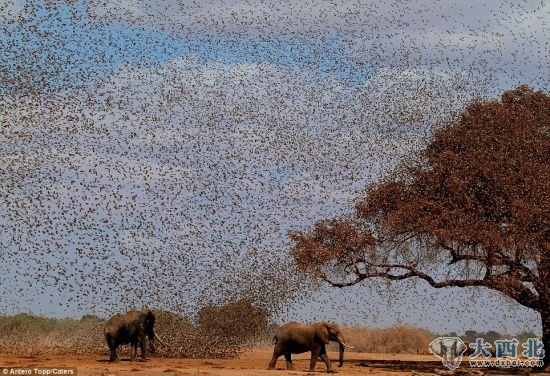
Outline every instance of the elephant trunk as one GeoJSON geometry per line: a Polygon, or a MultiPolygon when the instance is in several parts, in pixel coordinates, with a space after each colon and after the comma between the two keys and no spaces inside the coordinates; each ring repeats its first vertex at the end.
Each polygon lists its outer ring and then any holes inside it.
{"type": "Polygon", "coordinates": [[[353,349],[353,347],[348,345],[343,342],[341,338],[338,338],[337,341],[339,344],[339,363],[338,367],[342,367],[344,359],[343,359],[345,347],[353,349]]]}

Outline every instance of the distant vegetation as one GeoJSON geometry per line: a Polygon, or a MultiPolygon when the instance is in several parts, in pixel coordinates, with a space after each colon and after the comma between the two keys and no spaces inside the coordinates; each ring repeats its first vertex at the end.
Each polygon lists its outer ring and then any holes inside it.
{"type": "Polygon", "coordinates": [[[539,337],[535,333],[531,332],[522,332],[514,335],[508,334],[502,334],[495,331],[479,332],[471,330],[467,330],[463,335],[458,335],[454,331],[447,336],[459,336],[468,346],[470,342],[471,343],[475,343],[477,338],[483,338],[485,342],[490,342],[494,347],[494,341],[504,339],[512,339],[514,338],[518,340],[520,344],[524,343],[528,338],[534,338],[539,337]]]}
{"type": "MultiPolygon", "coordinates": [[[[241,300],[220,306],[207,306],[200,309],[195,320],[171,312],[156,310],[156,331],[170,348],[157,347],[157,356],[166,357],[197,358],[223,358],[236,357],[244,350],[266,342],[269,336],[268,313],[264,310],[256,307],[247,300],[241,300]]],[[[92,315],[85,315],[80,320],[69,318],[61,319],[49,318],[27,314],[19,314],[12,316],[0,316],[0,353],[15,353],[28,356],[44,354],[95,354],[108,356],[103,331],[105,320],[92,315]]],[[[124,357],[129,355],[129,347],[124,345],[119,354],[124,357]]]]}
{"type": "MultiPolygon", "coordinates": [[[[221,306],[208,306],[201,309],[195,321],[167,311],[156,311],[157,322],[156,331],[170,348],[158,346],[155,356],[164,357],[193,358],[224,358],[235,357],[250,347],[272,347],[272,337],[277,325],[269,321],[267,313],[244,300],[221,306]]],[[[49,318],[27,314],[19,314],[11,316],[0,316],[0,352],[34,356],[44,354],[93,354],[108,356],[103,334],[103,327],[105,320],[93,315],[84,315],[80,320],[69,318],[61,319],[49,318]]],[[[344,327],[344,336],[347,343],[355,347],[354,352],[386,353],[401,354],[428,353],[428,344],[439,335],[425,329],[406,325],[397,325],[389,328],[344,327]]],[[[467,344],[475,342],[476,338],[483,338],[487,342],[493,343],[496,339],[517,338],[522,344],[527,338],[536,337],[535,333],[527,332],[514,335],[502,334],[496,331],[480,332],[469,330],[462,335],[455,333],[441,334],[447,336],[459,336],[467,344]]],[[[120,352],[123,357],[130,355],[128,346],[124,346],[120,352]]]]}
{"type": "Polygon", "coordinates": [[[22,313],[11,316],[0,316],[0,351],[8,353],[16,353],[29,356],[38,355],[45,353],[51,354],[82,353],[95,353],[104,352],[103,326],[104,320],[92,315],[85,315],[79,320],[70,318],[58,319],[44,317],[22,313]]]}
{"type": "Polygon", "coordinates": [[[349,327],[344,330],[344,335],[347,342],[356,348],[349,351],[376,353],[388,353],[399,354],[404,353],[417,354],[429,354],[429,343],[438,337],[445,336],[460,337],[468,347],[470,343],[475,343],[477,338],[482,338],[494,346],[494,341],[502,339],[517,339],[520,344],[525,342],[528,338],[540,337],[531,332],[523,332],[515,334],[502,334],[495,331],[479,332],[472,330],[468,330],[461,334],[454,332],[446,334],[435,334],[425,329],[406,325],[398,325],[388,328],[379,328],[349,327]]]}
{"type": "Polygon", "coordinates": [[[348,343],[356,348],[350,351],[377,353],[392,353],[397,354],[406,353],[415,354],[420,350],[427,350],[430,342],[437,337],[437,336],[425,329],[404,325],[397,325],[389,328],[376,328],[354,327],[349,327],[344,330],[344,337],[348,343]]]}

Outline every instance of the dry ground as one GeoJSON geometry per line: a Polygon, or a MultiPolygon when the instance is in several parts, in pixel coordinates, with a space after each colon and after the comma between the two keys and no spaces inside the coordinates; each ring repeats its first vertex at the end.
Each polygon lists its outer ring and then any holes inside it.
{"type": "MultiPolygon", "coordinates": [[[[284,357],[279,358],[276,371],[266,371],[267,366],[271,357],[271,350],[257,349],[245,353],[238,359],[227,360],[215,359],[172,359],[152,358],[145,362],[136,361],[132,362],[123,357],[121,361],[113,364],[107,362],[107,356],[55,356],[47,355],[32,357],[22,357],[0,354],[0,375],[3,367],[76,367],[79,376],[89,375],[116,376],[134,375],[138,376],[155,375],[169,376],[178,375],[231,376],[250,376],[254,375],[277,376],[300,375],[320,375],[325,373],[325,364],[321,361],[317,362],[316,372],[308,372],[309,362],[309,354],[293,355],[296,371],[286,371],[284,357]]],[[[341,369],[337,367],[337,353],[330,353],[334,368],[339,375],[367,375],[371,376],[390,375],[401,376],[412,375],[413,371],[420,372],[434,372],[435,369],[445,371],[440,362],[433,355],[424,355],[353,353],[346,353],[346,361],[341,369]]],[[[490,371],[491,375],[501,374],[508,375],[520,374],[520,370],[501,370],[501,372],[490,371]]]]}

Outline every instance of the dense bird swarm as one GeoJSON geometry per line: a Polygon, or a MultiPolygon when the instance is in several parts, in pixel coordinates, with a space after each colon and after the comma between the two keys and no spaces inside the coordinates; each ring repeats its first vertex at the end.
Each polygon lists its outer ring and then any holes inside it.
{"type": "MultiPolygon", "coordinates": [[[[543,1],[516,2],[440,1],[202,1],[166,0],[98,1],[0,0],[0,313],[32,312],[55,316],[93,314],[103,318],[145,305],[194,318],[205,307],[226,305],[243,299],[277,319],[294,319],[298,313],[308,322],[316,319],[370,321],[393,316],[383,301],[371,302],[372,289],[365,293],[313,293],[317,285],[300,273],[290,254],[289,231],[302,231],[322,219],[350,213],[365,187],[387,176],[402,160],[423,147],[435,130],[453,121],[472,99],[490,99],[521,83],[540,90],[549,88],[549,2],[543,1]]],[[[432,301],[428,320],[446,309],[432,301]]],[[[215,334],[224,348],[227,332],[215,334]]],[[[188,339],[165,333],[173,343],[188,339]]],[[[426,295],[421,289],[406,296],[426,295]]],[[[421,321],[425,307],[416,311],[421,321]]]]}

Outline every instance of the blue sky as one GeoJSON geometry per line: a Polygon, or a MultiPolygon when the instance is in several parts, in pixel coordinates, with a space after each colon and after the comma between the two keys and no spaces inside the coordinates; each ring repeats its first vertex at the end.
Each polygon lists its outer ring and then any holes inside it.
{"type": "MultiPolygon", "coordinates": [[[[32,86],[43,85],[54,88],[70,85],[80,85],[93,79],[105,77],[123,64],[160,65],[179,57],[191,55],[203,63],[221,62],[225,64],[258,63],[268,62],[273,64],[296,67],[306,67],[316,72],[320,78],[335,76],[350,82],[362,83],[372,75],[373,68],[364,63],[358,63],[341,57],[342,46],[346,42],[336,35],[330,35],[323,38],[301,36],[265,39],[257,36],[203,35],[198,34],[176,35],[135,26],[93,22],[89,16],[88,5],[83,3],[52,5],[36,2],[36,6],[26,22],[2,25],[4,31],[0,37],[2,60],[13,78],[29,80],[32,86]],[[25,75],[34,71],[35,75],[25,75]]],[[[2,90],[11,90],[8,86],[2,90]]]]}
{"type": "MultiPolygon", "coordinates": [[[[549,3],[512,1],[489,5],[474,1],[413,2],[409,4],[387,1],[329,5],[321,1],[250,3],[243,1],[175,1],[123,0],[104,5],[94,0],[51,6],[39,1],[12,0],[0,15],[1,121],[9,126],[2,128],[1,143],[0,261],[2,312],[30,311],[51,315],[111,314],[138,302],[187,312],[215,291],[236,294],[258,289],[257,296],[284,274],[272,276],[270,282],[252,280],[255,274],[288,268],[289,229],[305,229],[316,221],[350,212],[365,186],[387,176],[398,162],[420,148],[433,129],[451,118],[475,97],[496,98],[499,93],[522,82],[542,90],[549,88],[548,43],[550,12],[549,3]],[[24,96],[28,87],[38,88],[36,96],[24,96]],[[241,265],[256,254],[259,263],[241,265]],[[143,280],[150,287],[144,297],[143,280]]],[[[537,328],[536,315],[495,294],[477,290],[432,290],[422,286],[395,286],[395,302],[388,302],[385,285],[371,284],[347,290],[326,290],[297,301],[280,319],[328,320],[386,326],[402,321],[440,331],[487,330],[514,331],[537,328]]]]}
{"type": "MultiPolygon", "coordinates": [[[[415,29],[414,24],[425,20],[425,16],[404,16],[404,20],[396,20],[394,25],[382,23],[386,17],[371,17],[376,31],[362,29],[367,21],[358,28],[329,28],[340,23],[335,16],[316,32],[279,32],[282,25],[277,12],[273,13],[275,31],[256,32],[253,27],[249,33],[218,32],[212,24],[218,25],[219,19],[207,20],[206,26],[186,12],[179,24],[183,30],[161,23],[169,14],[150,15],[153,19],[144,22],[142,17],[109,19],[94,1],[52,5],[39,1],[6,0],[10,3],[31,5],[22,22],[11,22],[7,15],[1,26],[4,31],[0,37],[2,60],[10,76],[33,81],[33,86],[46,85],[58,88],[68,85],[79,85],[92,79],[104,77],[123,64],[163,64],[178,57],[191,55],[202,62],[222,62],[226,64],[255,63],[267,63],[311,70],[321,78],[338,77],[349,83],[362,84],[380,69],[389,66],[413,64],[446,71],[467,70],[474,75],[494,75],[500,89],[528,80],[538,88],[545,77],[534,75],[543,68],[540,64],[548,55],[548,47],[543,45],[548,13],[543,4],[527,3],[516,15],[514,7],[504,3],[494,9],[483,6],[476,12],[473,5],[466,2],[452,13],[454,6],[440,10],[442,19],[434,16],[430,27],[415,29]],[[518,16],[515,22],[504,22],[508,17],[518,16]],[[528,45],[523,39],[527,37],[533,38],[528,45]],[[407,26],[400,29],[396,27],[402,23],[407,26]]],[[[288,29],[293,30],[309,23],[306,13],[288,29]]],[[[148,1],[138,1],[131,7],[149,7],[148,1]]],[[[119,3],[119,10],[122,16],[124,9],[131,1],[119,3]]],[[[420,2],[410,7],[423,10],[420,2]]],[[[224,21],[224,12],[214,15],[224,21]]],[[[231,9],[240,10],[239,1],[231,9]]],[[[388,11],[391,7],[387,4],[381,11],[388,11]]],[[[355,14],[348,9],[346,14],[355,14]]]]}

